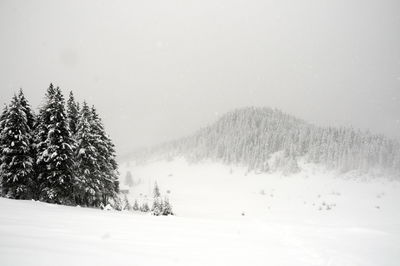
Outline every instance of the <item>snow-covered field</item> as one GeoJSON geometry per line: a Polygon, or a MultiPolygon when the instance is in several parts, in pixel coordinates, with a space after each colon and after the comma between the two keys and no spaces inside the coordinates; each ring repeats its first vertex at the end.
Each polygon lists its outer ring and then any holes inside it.
{"type": "Polygon", "coordinates": [[[238,218],[244,213],[246,218],[251,219],[297,222],[340,224],[379,223],[387,221],[400,223],[400,182],[381,178],[366,177],[362,178],[349,175],[339,178],[337,174],[327,171],[314,165],[301,165],[303,170],[298,174],[287,176],[278,173],[272,174],[258,174],[253,172],[247,173],[245,169],[240,167],[231,167],[217,163],[207,162],[191,164],[182,159],[177,159],[170,161],[156,161],[145,164],[138,164],[132,163],[122,164],[120,168],[121,186],[124,187],[126,172],[130,171],[133,177],[134,186],[130,188],[129,199],[142,201],[148,199],[150,205],[154,183],[157,182],[163,195],[167,195],[170,199],[175,211],[179,216],[207,218],[238,218]]]}
{"type": "Polygon", "coordinates": [[[268,175],[249,173],[238,167],[233,168],[214,163],[189,164],[182,159],[166,162],[155,162],[144,165],[122,164],[120,170],[123,183],[126,171],[131,171],[135,184],[130,190],[129,199],[143,201],[150,200],[153,183],[157,181],[163,194],[169,197],[177,216],[159,217],[130,212],[103,211],[76,207],[67,207],[35,202],[0,199],[0,265],[297,265],[383,266],[390,265],[397,266],[400,262],[400,182],[383,179],[363,180],[336,178],[334,174],[308,165],[301,174],[286,177],[278,174],[268,175]]]}

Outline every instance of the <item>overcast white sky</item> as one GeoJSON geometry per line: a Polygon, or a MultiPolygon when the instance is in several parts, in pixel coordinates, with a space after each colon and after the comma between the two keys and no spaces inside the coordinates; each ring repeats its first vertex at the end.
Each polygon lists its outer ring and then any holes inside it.
{"type": "Polygon", "coordinates": [[[152,144],[186,135],[210,123],[226,111],[243,106],[272,106],[320,125],[351,125],[400,138],[400,0],[365,1],[345,0],[286,1],[186,0],[101,1],[13,0],[0,0],[0,103],[8,102],[14,92],[21,86],[35,108],[39,105],[50,82],[63,88],[66,94],[71,88],[77,97],[97,106],[102,115],[108,130],[122,155],[139,146],[152,144]]]}

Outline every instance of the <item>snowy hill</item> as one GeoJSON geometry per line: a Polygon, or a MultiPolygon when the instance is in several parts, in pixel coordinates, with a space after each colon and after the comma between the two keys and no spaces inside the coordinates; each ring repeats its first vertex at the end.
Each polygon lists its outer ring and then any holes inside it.
{"type": "Polygon", "coordinates": [[[296,173],[301,170],[299,163],[303,161],[324,166],[330,170],[336,170],[341,173],[355,171],[362,175],[369,174],[400,177],[400,144],[396,141],[377,135],[350,128],[319,127],[277,110],[266,108],[244,108],[227,113],[213,124],[200,130],[191,136],[171,142],[166,143],[137,153],[135,159],[140,160],[157,157],[162,158],[173,158],[179,156],[183,156],[194,162],[211,159],[230,165],[238,165],[247,167],[249,171],[270,172],[282,170],[286,174],[296,173]]]}
{"type": "Polygon", "coordinates": [[[152,182],[157,181],[163,194],[168,194],[177,216],[157,216],[127,211],[103,211],[96,209],[62,206],[30,201],[12,200],[0,198],[0,265],[39,266],[56,265],[186,265],[283,265],[302,266],[317,265],[341,266],[345,265],[358,266],[397,266],[400,259],[400,215],[398,211],[400,199],[400,183],[384,179],[365,180],[336,178],[330,173],[309,165],[301,165],[308,171],[287,177],[280,175],[246,173],[246,169],[238,167],[232,168],[219,163],[207,162],[192,165],[182,158],[171,161],[158,161],[142,165],[131,163],[122,167],[121,172],[131,171],[135,185],[130,188],[129,199],[151,197],[152,182]]]}

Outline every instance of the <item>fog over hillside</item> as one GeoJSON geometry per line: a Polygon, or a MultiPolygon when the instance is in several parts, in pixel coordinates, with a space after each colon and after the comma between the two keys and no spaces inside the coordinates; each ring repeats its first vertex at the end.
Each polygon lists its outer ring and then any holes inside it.
{"type": "Polygon", "coordinates": [[[246,166],[250,170],[266,172],[281,170],[287,174],[297,172],[301,170],[298,165],[299,160],[310,163],[320,164],[343,173],[350,171],[356,171],[360,173],[391,174],[400,175],[400,146],[399,142],[381,135],[372,134],[368,132],[345,127],[320,127],[309,123],[275,109],[265,108],[243,108],[225,114],[214,123],[207,127],[201,129],[191,136],[156,146],[138,153],[136,157],[157,156],[171,157],[184,156],[192,161],[200,161],[206,159],[212,159],[229,164],[246,166]]]}

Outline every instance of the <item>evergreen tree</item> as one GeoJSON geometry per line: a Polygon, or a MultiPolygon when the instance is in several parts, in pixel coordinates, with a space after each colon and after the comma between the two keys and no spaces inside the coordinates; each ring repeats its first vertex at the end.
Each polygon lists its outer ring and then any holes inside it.
{"type": "Polygon", "coordinates": [[[162,211],[163,205],[163,204],[162,200],[158,197],[159,198],[154,198],[153,203],[151,210],[153,215],[158,216],[162,214],[163,210],[162,211]]]}
{"type": "Polygon", "coordinates": [[[74,96],[72,90],[69,95],[69,98],[67,102],[67,116],[69,129],[73,137],[74,136],[75,136],[77,132],[77,127],[79,116],[79,106],[77,102],[75,101],[74,96]]]}
{"type": "Polygon", "coordinates": [[[174,215],[172,209],[172,207],[170,203],[168,198],[166,197],[163,202],[162,209],[162,215],[166,215],[164,216],[170,215],[174,215]]]}
{"type": "Polygon", "coordinates": [[[27,120],[27,124],[32,133],[33,129],[34,130],[36,122],[36,119],[34,113],[31,108],[28,102],[23,93],[23,91],[24,90],[20,89],[18,94],[18,98],[20,102],[22,108],[26,115],[27,120]]]}
{"type": "Polygon", "coordinates": [[[46,94],[44,106],[39,111],[36,134],[37,168],[38,174],[36,182],[38,182],[39,198],[44,201],[49,202],[68,205],[74,203],[74,157],[72,148],[74,143],[68,128],[64,106],[64,99],[60,89],[50,84],[46,94]]]}
{"type": "Polygon", "coordinates": [[[1,177],[1,194],[6,197],[18,199],[27,199],[31,198],[31,193],[29,189],[33,178],[33,159],[31,156],[31,149],[32,139],[26,113],[25,114],[24,108],[21,104],[20,98],[14,96],[8,110],[3,112],[1,120],[1,125],[2,129],[0,133],[1,163],[0,169],[1,177]]]}
{"type": "Polygon", "coordinates": [[[0,116],[0,133],[1,131],[4,126],[3,126],[5,122],[5,119],[8,113],[8,106],[5,104],[2,112],[0,116]]]}
{"type": "MultiPolygon", "coordinates": [[[[22,109],[26,116],[27,121],[27,125],[30,129],[28,131],[32,141],[31,141],[29,149],[30,156],[33,160],[33,170],[35,170],[36,159],[37,159],[34,145],[35,133],[36,119],[35,115],[30,106],[30,105],[25,97],[22,89],[20,89],[18,94],[18,98],[21,105],[22,109]]],[[[35,178],[35,173],[34,176],[31,178],[32,182],[30,182],[30,187],[29,189],[31,193],[31,198],[36,198],[37,192],[37,184],[34,182],[35,178]]]]}
{"type": "Polygon", "coordinates": [[[120,198],[121,197],[116,197],[110,200],[110,201],[112,205],[112,207],[116,210],[121,211],[123,209],[122,202],[120,198]]]}
{"type": "MultiPolygon", "coordinates": [[[[103,175],[100,164],[103,163],[99,159],[101,151],[99,151],[95,145],[97,137],[94,132],[92,124],[92,116],[88,105],[84,102],[80,115],[77,127],[76,140],[77,138],[76,161],[78,169],[77,201],[81,204],[98,207],[101,203],[102,191],[104,182],[102,179],[103,175]]],[[[109,202],[103,202],[103,205],[107,205],[109,202]]]]}
{"type": "Polygon", "coordinates": [[[110,139],[106,134],[101,120],[98,115],[94,107],[90,109],[85,101],[80,111],[80,116],[78,121],[76,137],[77,141],[77,149],[76,151],[77,165],[79,165],[79,180],[78,184],[79,197],[86,205],[98,207],[101,203],[106,206],[108,203],[118,201],[118,196],[119,188],[117,166],[115,158],[115,151],[114,146],[110,139]]]}
{"type": "Polygon", "coordinates": [[[153,193],[153,197],[155,198],[159,198],[160,196],[160,191],[157,183],[156,181],[154,186],[153,193]]]}
{"type": "Polygon", "coordinates": [[[96,137],[96,139],[93,145],[94,145],[98,152],[98,160],[100,167],[100,175],[102,182],[102,199],[104,203],[106,203],[114,198],[118,197],[119,190],[118,171],[117,172],[118,165],[116,161],[116,156],[115,147],[111,139],[106,133],[102,122],[94,107],[91,107],[91,114],[92,120],[91,122],[93,133],[96,137]]]}
{"type": "Polygon", "coordinates": [[[135,199],[133,207],[132,206],[133,211],[138,211],[139,210],[139,206],[137,200],[135,199]]]}
{"type": "Polygon", "coordinates": [[[123,210],[131,211],[132,209],[132,207],[126,195],[124,195],[124,205],[123,210]]]}
{"type": "MultiPolygon", "coordinates": [[[[5,103],[2,113],[0,115],[0,139],[1,137],[1,133],[3,128],[6,121],[6,117],[8,113],[8,107],[5,103]]],[[[2,184],[1,170],[0,172],[0,195],[1,193],[1,182],[2,184]]],[[[0,154],[0,167],[2,164],[2,160],[1,151],[0,154]]]]}
{"type": "Polygon", "coordinates": [[[52,82],[46,92],[44,105],[40,109],[36,120],[35,129],[34,146],[36,157],[36,161],[34,165],[35,172],[34,187],[34,199],[39,200],[44,199],[43,194],[45,194],[48,189],[49,182],[47,182],[47,164],[44,159],[45,158],[40,158],[40,155],[44,155],[47,149],[48,145],[47,140],[49,131],[48,126],[50,123],[50,115],[47,111],[47,107],[50,103],[54,97],[55,91],[52,82]]]}
{"type": "Polygon", "coordinates": [[[144,202],[140,208],[140,211],[143,212],[149,212],[150,210],[150,209],[147,202],[145,202],[145,204],[144,202]]]}
{"type": "Polygon", "coordinates": [[[153,215],[159,216],[160,215],[163,213],[163,203],[160,197],[160,191],[157,183],[156,181],[154,186],[153,193],[153,204],[151,210],[153,215]]]}

